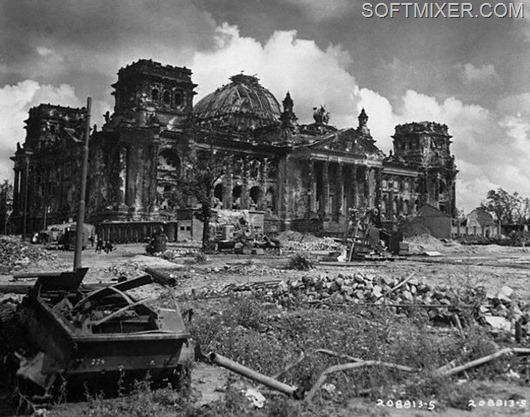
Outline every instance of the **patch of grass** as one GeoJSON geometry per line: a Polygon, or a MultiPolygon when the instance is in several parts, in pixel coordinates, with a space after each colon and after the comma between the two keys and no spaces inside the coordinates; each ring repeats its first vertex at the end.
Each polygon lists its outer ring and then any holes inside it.
{"type": "Polygon", "coordinates": [[[314,265],[312,257],[309,253],[304,252],[300,252],[291,256],[288,261],[286,267],[287,269],[302,270],[304,271],[313,269],[314,265]]]}
{"type": "Polygon", "coordinates": [[[195,253],[194,258],[196,263],[199,264],[203,264],[207,262],[208,260],[208,259],[206,255],[203,251],[199,251],[195,253]]]}
{"type": "MultiPolygon", "coordinates": [[[[419,369],[415,375],[377,366],[358,370],[346,371],[328,376],[326,383],[333,383],[340,395],[323,395],[315,399],[317,404],[342,403],[347,399],[369,392],[371,398],[390,398],[399,399],[402,391],[410,397],[436,399],[437,403],[459,407],[466,393],[451,395],[452,387],[456,386],[453,379],[429,377],[433,370],[455,360],[461,363],[473,360],[491,353],[497,349],[490,336],[480,328],[468,328],[463,336],[453,332],[438,333],[428,326],[428,316],[421,311],[408,317],[393,314],[389,309],[379,307],[351,306],[338,309],[323,308],[317,309],[305,308],[299,305],[292,309],[281,308],[254,296],[248,296],[202,304],[191,328],[192,334],[202,342],[203,351],[213,350],[266,375],[274,375],[296,360],[302,351],[306,353],[306,359],[281,377],[285,383],[309,389],[327,367],[348,361],[314,352],[318,349],[326,349],[365,360],[380,360],[419,369]]],[[[499,372],[503,365],[501,360],[469,371],[478,377],[490,377],[499,372]]]]}
{"type": "Polygon", "coordinates": [[[101,395],[87,396],[88,407],[84,414],[91,417],[117,417],[121,416],[144,417],[154,417],[174,415],[176,411],[179,415],[186,416],[196,415],[193,413],[194,407],[191,401],[191,397],[183,395],[175,390],[170,386],[160,389],[152,389],[148,380],[136,382],[133,391],[127,395],[121,395],[116,398],[106,399],[101,395]]]}

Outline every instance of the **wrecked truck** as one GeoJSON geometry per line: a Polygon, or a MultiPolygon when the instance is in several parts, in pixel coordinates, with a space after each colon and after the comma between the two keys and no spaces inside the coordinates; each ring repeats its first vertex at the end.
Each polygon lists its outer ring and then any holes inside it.
{"type": "Polygon", "coordinates": [[[88,268],[81,268],[74,272],[46,273],[39,275],[37,281],[19,303],[0,303],[0,330],[1,378],[10,382],[14,395],[36,401],[55,398],[58,389],[64,391],[65,385],[69,393],[92,391],[99,392],[110,392],[135,380],[144,380],[147,376],[152,384],[169,384],[177,388],[188,381],[189,370],[180,354],[189,337],[176,301],[173,308],[153,308],[147,305],[151,298],[137,300],[128,291],[156,281],[151,274],[89,291],[80,286],[88,268]]]}

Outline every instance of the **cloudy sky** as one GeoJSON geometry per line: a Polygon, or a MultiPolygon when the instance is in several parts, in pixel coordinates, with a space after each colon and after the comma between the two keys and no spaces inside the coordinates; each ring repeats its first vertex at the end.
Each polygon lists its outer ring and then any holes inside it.
{"type": "MultiPolygon", "coordinates": [[[[259,77],[281,102],[287,90],[291,92],[300,122],[310,122],[312,107],[323,104],[331,113],[331,123],[339,127],[357,126],[357,114],[364,106],[369,116],[369,126],[380,147],[388,154],[395,124],[425,120],[446,123],[453,138],[452,148],[459,170],[457,206],[468,211],[478,205],[488,190],[500,187],[530,197],[530,0],[501,1],[517,7],[523,1],[525,18],[494,17],[486,18],[405,18],[403,9],[392,18],[363,18],[363,1],[348,0],[2,0],[0,6],[0,179],[12,179],[12,164],[10,160],[18,141],[24,141],[24,122],[29,108],[42,102],[83,107],[88,95],[94,99],[94,122],[101,126],[102,114],[113,107],[110,85],[116,81],[118,68],[142,58],[192,68],[199,98],[228,82],[228,77],[241,72],[259,77]]],[[[476,10],[485,2],[471,0],[476,10]]]]}

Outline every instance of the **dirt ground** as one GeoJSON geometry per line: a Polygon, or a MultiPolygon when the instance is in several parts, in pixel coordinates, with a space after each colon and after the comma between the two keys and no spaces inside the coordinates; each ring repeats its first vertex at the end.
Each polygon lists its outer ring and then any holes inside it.
{"type": "MultiPolygon", "coordinates": [[[[83,252],[82,265],[90,268],[84,283],[111,283],[121,275],[138,276],[142,274],[145,267],[154,267],[172,274],[177,279],[176,294],[181,295],[207,288],[221,288],[231,283],[238,283],[293,279],[308,274],[315,275],[359,272],[366,275],[405,277],[414,272],[416,281],[439,285],[455,286],[462,285],[483,286],[487,289],[498,289],[505,285],[511,287],[518,298],[530,303],[530,248],[517,248],[494,246],[471,246],[449,245],[437,248],[437,256],[413,256],[393,261],[357,263],[352,266],[318,266],[310,272],[284,270],[289,254],[268,253],[264,255],[246,255],[220,254],[208,255],[207,263],[195,264],[192,257],[177,258],[173,261],[145,255],[144,245],[138,244],[119,245],[111,254],[97,253],[90,247],[83,252]]],[[[527,406],[516,408],[489,406],[480,406],[471,412],[449,409],[437,411],[437,415],[448,417],[466,415],[485,416],[530,415],[530,387],[508,382],[496,382],[488,385],[483,400],[496,399],[508,392],[526,399],[527,406]]],[[[202,363],[196,367],[192,376],[194,388],[201,393],[203,403],[222,398],[222,387],[226,384],[227,372],[215,370],[202,363]]],[[[433,415],[429,411],[417,409],[398,409],[394,407],[383,407],[365,402],[361,399],[353,399],[348,407],[353,411],[360,405],[373,407],[374,415],[400,416],[411,415],[416,416],[433,415]]],[[[73,252],[58,251],[56,262],[29,265],[18,272],[50,270],[54,271],[71,269],[73,264],[73,252]]],[[[154,284],[141,290],[152,295],[160,294],[167,290],[154,284]]],[[[20,284],[22,280],[14,281],[12,275],[0,275],[0,285],[20,284]]],[[[193,249],[192,244],[184,247],[173,244],[170,249],[193,249]]],[[[32,279],[25,279],[24,283],[31,283],[32,279]]],[[[478,401],[483,398],[469,399],[478,401]]]]}

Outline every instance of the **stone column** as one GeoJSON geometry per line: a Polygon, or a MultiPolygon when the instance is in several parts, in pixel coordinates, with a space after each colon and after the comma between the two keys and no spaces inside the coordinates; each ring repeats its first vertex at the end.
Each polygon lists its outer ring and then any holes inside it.
{"type": "Polygon", "coordinates": [[[268,172],[267,168],[268,158],[264,158],[261,162],[260,171],[260,185],[261,193],[258,205],[256,210],[265,211],[266,207],[265,201],[266,199],[267,186],[268,172]]]}
{"type": "Polygon", "coordinates": [[[120,165],[119,177],[120,181],[119,182],[118,205],[120,210],[126,209],[127,182],[127,148],[123,144],[119,151],[119,167],[120,165]]]}
{"type": "Polygon", "coordinates": [[[320,211],[323,218],[325,217],[328,212],[329,194],[330,189],[329,184],[329,162],[323,162],[322,171],[322,187],[321,204],[320,211]]]}
{"type": "MultiPolygon", "coordinates": [[[[135,164],[135,169],[133,173],[134,182],[134,186],[133,190],[134,194],[132,199],[134,205],[137,212],[144,212],[144,203],[143,178],[145,175],[145,169],[143,164],[139,163],[139,161],[144,161],[145,157],[145,148],[142,146],[137,149],[135,155],[136,159],[135,164]]],[[[131,238],[132,240],[132,233],[131,238]]]]}
{"type": "MultiPolygon", "coordinates": [[[[158,212],[157,190],[158,180],[158,157],[159,147],[157,143],[152,145],[151,152],[150,180],[149,183],[149,192],[148,207],[150,207],[150,211],[154,213],[158,212]]],[[[181,171],[181,175],[187,175],[185,168],[181,171]]]]}
{"type": "Polygon", "coordinates": [[[450,215],[453,217],[456,217],[456,191],[455,182],[453,177],[451,177],[450,180],[450,188],[451,186],[450,195],[451,201],[450,203],[451,211],[450,215]]]}
{"type": "Polygon", "coordinates": [[[344,189],[343,172],[343,168],[342,164],[338,164],[337,166],[335,183],[334,200],[334,206],[333,211],[337,221],[343,213],[343,201],[344,189]]]}
{"type": "Polygon", "coordinates": [[[245,210],[249,208],[249,168],[248,159],[246,156],[243,160],[242,175],[242,187],[240,200],[241,202],[241,209],[245,210]]]}
{"type": "Polygon", "coordinates": [[[377,169],[375,172],[375,206],[379,209],[381,205],[382,185],[382,169],[377,169]]]}
{"type": "Polygon", "coordinates": [[[359,188],[358,173],[358,169],[357,165],[353,165],[351,168],[352,190],[353,194],[352,199],[352,207],[355,208],[359,207],[360,202],[359,197],[359,188]]]}
{"type": "Polygon", "coordinates": [[[351,166],[347,166],[345,172],[345,178],[343,179],[344,183],[345,201],[346,201],[345,206],[344,208],[343,206],[343,213],[347,216],[348,216],[349,210],[352,206],[352,168],[351,166]]]}
{"type": "Polygon", "coordinates": [[[365,206],[369,206],[370,200],[370,172],[368,167],[364,167],[364,179],[363,177],[364,184],[364,202],[365,206]]]}
{"type": "Polygon", "coordinates": [[[125,181],[125,204],[130,207],[135,205],[136,189],[136,176],[134,171],[135,159],[134,150],[128,146],[126,149],[126,167],[125,174],[126,172],[125,181]]]}
{"type": "Polygon", "coordinates": [[[308,182],[307,187],[308,203],[307,212],[311,215],[315,213],[315,172],[314,161],[310,160],[308,164],[308,182]]]}
{"type": "Polygon", "coordinates": [[[28,210],[27,201],[27,194],[30,192],[27,188],[27,180],[28,176],[27,174],[28,166],[27,162],[24,162],[24,167],[20,171],[20,183],[19,206],[19,210],[24,216],[24,209],[28,210]]]}
{"type": "Polygon", "coordinates": [[[387,217],[389,220],[393,220],[393,218],[396,213],[394,213],[394,177],[389,177],[389,179],[388,180],[392,182],[392,187],[388,187],[388,205],[387,210],[388,214],[387,217]]]}
{"type": "Polygon", "coordinates": [[[221,197],[222,205],[223,209],[231,209],[232,204],[231,201],[231,197],[232,189],[231,185],[232,179],[232,165],[230,164],[227,168],[225,173],[222,178],[223,191],[221,197]]]}
{"type": "Polygon", "coordinates": [[[13,197],[13,210],[14,214],[19,212],[20,190],[20,169],[16,168],[14,170],[15,176],[14,180],[13,197]]]}

